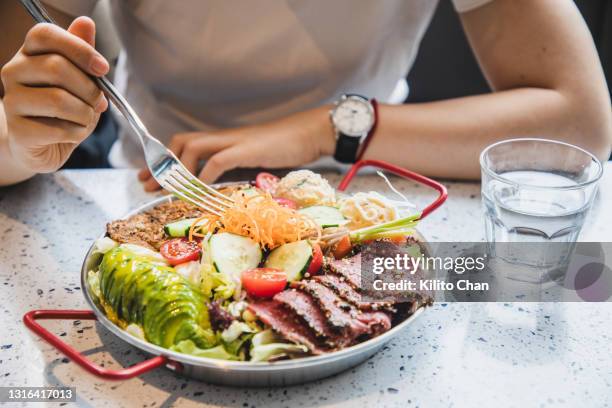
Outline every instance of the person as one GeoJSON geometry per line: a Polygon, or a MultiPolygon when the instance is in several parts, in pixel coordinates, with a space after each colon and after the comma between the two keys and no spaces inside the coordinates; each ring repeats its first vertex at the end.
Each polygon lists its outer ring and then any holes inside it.
{"type": "MultiPolygon", "coordinates": [[[[266,0],[236,3],[219,0],[186,0],[179,3],[161,0],[131,1],[111,0],[112,15],[123,46],[114,80],[154,135],[168,145],[192,173],[197,171],[201,162],[206,162],[198,174],[205,182],[211,182],[228,170],[240,167],[295,167],[332,155],[344,162],[354,161],[368,132],[375,131],[364,157],[382,159],[434,177],[470,179],[479,177],[478,153],[488,144],[510,137],[547,137],[582,146],[602,159],[609,157],[612,134],[611,105],[601,65],[587,27],[572,0],[453,0],[467,35],[493,93],[428,103],[399,104],[406,96],[405,78],[437,3],[430,0],[292,0],[266,0]],[[372,98],[380,102],[375,115],[372,98]],[[339,103],[330,120],[334,102],[339,103]]],[[[108,102],[91,78],[107,74],[110,63],[94,48],[95,25],[88,17],[71,18],[89,13],[97,0],[45,0],[55,18],[68,29],[40,23],[27,31],[29,18],[15,1],[1,3],[0,57],[3,94],[0,110],[0,184],[16,183],[38,173],[55,171],[93,130],[108,102]]],[[[119,117],[120,132],[109,158],[114,167],[145,165],[137,140],[123,120],[119,117]]],[[[159,188],[146,170],[139,175],[147,191],[159,188]]]]}

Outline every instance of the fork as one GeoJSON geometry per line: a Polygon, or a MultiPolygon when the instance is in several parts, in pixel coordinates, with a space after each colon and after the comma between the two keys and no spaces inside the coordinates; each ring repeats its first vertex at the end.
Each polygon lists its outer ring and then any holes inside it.
{"type": "MultiPolygon", "coordinates": [[[[139,138],[143,149],[146,163],[155,180],[165,189],[184,201],[188,202],[206,211],[219,216],[229,207],[233,204],[233,200],[204,183],[188,171],[175,155],[150,133],[140,118],[124,97],[120,94],[114,86],[106,77],[92,77],[102,91],[126,119],[139,138]]],[[[56,24],[38,0],[19,0],[36,22],[56,24]]]]}

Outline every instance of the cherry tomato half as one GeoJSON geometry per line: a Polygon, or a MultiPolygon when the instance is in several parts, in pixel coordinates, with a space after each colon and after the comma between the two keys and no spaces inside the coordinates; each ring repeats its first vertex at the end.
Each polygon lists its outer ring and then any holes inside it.
{"type": "Polygon", "coordinates": [[[190,261],[198,260],[201,252],[201,248],[197,241],[190,241],[186,238],[174,238],[163,243],[160,248],[161,255],[173,266],[190,261]]]}
{"type": "Polygon", "coordinates": [[[339,241],[336,245],[333,251],[333,255],[335,259],[339,259],[343,258],[348,255],[352,248],[352,243],[351,243],[349,235],[344,235],[339,241]]]}
{"type": "Polygon", "coordinates": [[[312,276],[318,274],[321,269],[323,261],[323,256],[321,248],[318,244],[312,244],[313,249],[312,254],[312,259],[308,268],[307,273],[312,276]]]}
{"type": "Polygon", "coordinates": [[[298,206],[296,202],[290,199],[283,198],[279,197],[274,198],[274,199],[280,206],[288,208],[295,210],[297,210],[298,206]]]}
{"type": "Polygon", "coordinates": [[[265,191],[272,192],[276,187],[279,181],[278,177],[272,174],[265,172],[260,172],[256,177],[255,183],[258,188],[265,191]]]}
{"type": "Polygon", "coordinates": [[[255,268],[243,272],[241,276],[242,284],[248,294],[257,297],[271,297],[280,292],[283,291],[287,283],[287,276],[285,272],[281,270],[272,268],[255,268]]]}

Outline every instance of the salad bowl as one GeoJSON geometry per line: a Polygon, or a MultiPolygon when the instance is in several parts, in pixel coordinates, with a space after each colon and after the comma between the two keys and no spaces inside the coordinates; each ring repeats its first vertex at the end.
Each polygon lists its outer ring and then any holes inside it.
{"type": "MultiPolygon", "coordinates": [[[[421,307],[405,319],[387,331],[373,338],[343,349],[323,354],[269,362],[231,361],[195,356],[163,348],[131,334],[114,323],[106,314],[88,282],[88,274],[101,259],[93,244],[86,254],[81,270],[81,280],[84,296],[91,310],[34,310],[24,314],[24,324],[33,331],[87,371],[99,377],[111,380],[122,380],[132,378],[159,367],[164,367],[186,377],[216,384],[236,386],[282,386],[303,383],[327,377],[341,372],[361,363],[379,351],[387,342],[409,329],[412,324],[425,310],[421,307]],[[153,357],[130,367],[116,370],[101,367],[90,360],[84,355],[44,328],[36,321],[41,319],[97,320],[103,327],[125,342],[153,357]]],[[[380,162],[367,161],[357,163],[341,183],[337,190],[344,190],[360,168],[365,165],[381,167],[398,175],[424,183],[438,191],[438,197],[430,206],[423,210],[422,214],[427,215],[446,200],[446,189],[440,184],[424,177],[380,162]]],[[[130,212],[125,218],[138,214],[175,199],[171,196],[165,196],[156,199],[130,212]]],[[[424,237],[416,230],[414,236],[419,243],[423,243],[422,250],[427,253],[428,249],[424,237]]],[[[216,184],[215,188],[223,188],[233,184],[245,184],[241,182],[216,184]]]]}

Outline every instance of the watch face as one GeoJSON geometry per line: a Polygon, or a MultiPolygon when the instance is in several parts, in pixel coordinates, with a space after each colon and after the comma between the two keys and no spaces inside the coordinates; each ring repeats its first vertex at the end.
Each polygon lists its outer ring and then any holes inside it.
{"type": "Polygon", "coordinates": [[[351,136],[361,136],[369,132],[373,125],[374,121],[374,112],[371,104],[366,100],[357,96],[348,96],[339,103],[332,112],[332,119],[334,126],[342,133],[351,136]]]}

